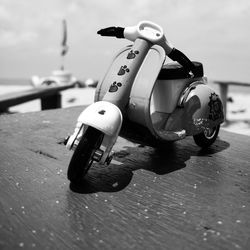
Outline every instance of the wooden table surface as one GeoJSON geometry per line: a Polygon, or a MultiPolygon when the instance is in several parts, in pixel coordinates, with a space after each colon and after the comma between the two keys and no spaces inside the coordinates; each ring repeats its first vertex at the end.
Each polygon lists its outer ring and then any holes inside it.
{"type": "Polygon", "coordinates": [[[62,143],[65,136],[72,131],[82,107],[21,114],[7,115],[0,115],[0,249],[165,249],[250,249],[250,137],[221,131],[219,140],[207,151],[201,151],[194,143],[191,137],[172,145],[157,149],[132,143],[120,138],[115,146],[116,154],[115,159],[109,167],[93,166],[86,178],[86,182],[80,190],[71,190],[66,176],[67,168],[72,152],[67,151],[62,143]]]}

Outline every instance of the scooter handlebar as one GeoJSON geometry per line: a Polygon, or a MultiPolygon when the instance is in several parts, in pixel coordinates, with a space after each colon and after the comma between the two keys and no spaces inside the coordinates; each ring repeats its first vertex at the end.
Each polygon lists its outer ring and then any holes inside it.
{"type": "Polygon", "coordinates": [[[127,27],[125,28],[112,26],[112,27],[105,28],[98,31],[97,34],[101,35],[102,36],[107,36],[121,38],[125,38],[131,41],[135,41],[138,38],[146,39],[154,44],[157,44],[163,47],[167,55],[172,52],[173,47],[170,42],[168,42],[164,34],[162,27],[152,22],[148,21],[141,21],[135,26],[127,27]]]}
{"type": "Polygon", "coordinates": [[[184,67],[190,74],[191,71],[194,77],[198,74],[196,73],[198,73],[196,68],[194,64],[184,53],[179,50],[175,48],[173,48],[173,49],[168,56],[168,57],[174,61],[176,61],[184,67]]]}
{"type": "Polygon", "coordinates": [[[134,26],[124,28],[120,27],[114,27],[114,26],[102,29],[96,33],[102,36],[110,36],[120,38],[125,38],[131,41],[135,41],[138,38],[142,38],[147,40],[153,43],[153,44],[157,44],[161,46],[165,51],[166,55],[171,59],[180,63],[185,68],[190,72],[191,71],[195,76],[195,67],[193,63],[189,59],[187,56],[177,49],[173,47],[173,46],[166,38],[163,31],[162,27],[156,24],[149,21],[143,21],[134,26]]]}
{"type": "Polygon", "coordinates": [[[124,37],[129,40],[132,41],[134,41],[138,38],[144,39],[154,44],[159,44],[165,40],[166,40],[164,34],[162,27],[152,22],[148,21],[140,21],[136,26],[126,27],[124,31],[124,37]]]}
{"type": "Polygon", "coordinates": [[[120,38],[124,38],[124,28],[120,27],[116,27],[112,26],[112,27],[105,28],[98,31],[97,34],[101,35],[102,36],[107,36],[120,38]]]}

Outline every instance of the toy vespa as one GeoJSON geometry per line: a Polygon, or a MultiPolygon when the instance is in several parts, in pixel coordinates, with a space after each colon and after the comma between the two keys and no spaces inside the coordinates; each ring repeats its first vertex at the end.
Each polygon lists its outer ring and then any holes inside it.
{"type": "Polygon", "coordinates": [[[190,61],[183,53],[172,46],[166,38],[161,27],[149,21],[141,21],[137,26],[123,28],[119,27],[110,27],[97,32],[102,36],[113,36],[119,38],[125,38],[133,42],[132,46],[127,46],[117,53],[102,80],[98,83],[95,95],[95,102],[86,108],[80,115],[74,132],[65,142],[67,148],[74,151],[68,169],[68,179],[75,184],[82,181],[93,162],[108,165],[112,159],[112,148],[119,135],[131,140],[147,144],[154,141],[156,145],[162,142],[172,142],[192,135],[196,144],[202,147],[208,147],[216,140],[221,124],[224,120],[223,108],[219,96],[210,88],[206,84],[207,80],[203,73],[202,63],[190,61]],[[171,59],[178,62],[164,64],[167,55],[171,59]]]}

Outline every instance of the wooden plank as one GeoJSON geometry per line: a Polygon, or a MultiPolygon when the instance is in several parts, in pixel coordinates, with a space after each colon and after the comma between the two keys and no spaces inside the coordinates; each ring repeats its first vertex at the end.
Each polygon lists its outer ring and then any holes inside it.
{"type": "Polygon", "coordinates": [[[78,115],[82,111],[82,107],[23,114],[5,115],[0,116],[0,233],[0,249],[34,248],[43,249],[250,249],[250,137],[221,131],[219,140],[207,151],[200,150],[193,142],[192,137],[160,149],[130,143],[120,137],[114,148],[117,152],[114,160],[108,168],[96,165],[91,169],[81,190],[71,191],[66,176],[67,168],[72,152],[67,151],[62,143],[64,137],[73,130],[78,115]]]}
{"type": "Polygon", "coordinates": [[[0,96],[0,110],[5,110],[12,106],[13,106],[39,98],[45,98],[49,96],[55,96],[61,91],[74,87],[74,85],[67,85],[65,86],[49,87],[43,88],[36,88],[28,90],[17,92],[15,92],[0,96]]]}

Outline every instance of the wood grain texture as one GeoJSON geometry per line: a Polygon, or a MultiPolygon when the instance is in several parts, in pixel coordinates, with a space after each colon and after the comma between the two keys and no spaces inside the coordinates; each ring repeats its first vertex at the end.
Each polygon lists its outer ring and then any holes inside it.
{"type": "Polygon", "coordinates": [[[83,107],[53,110],[48,111],[0,116],[0,249],[171,249],[250,249],[250,137],[220,131],[220,139],[207,151],[201,151],[194,143],[192,138],[159,148],[159,149],[132,143],[120,138],[115,146],[115,160],[107,167],[95,165],[90,170],[82,187],[77,189],[70,187],[66,176],[67,168],[72,152],[67,151],[62,143],[64,137],[73,130],[77,118],[83,107]]]}

